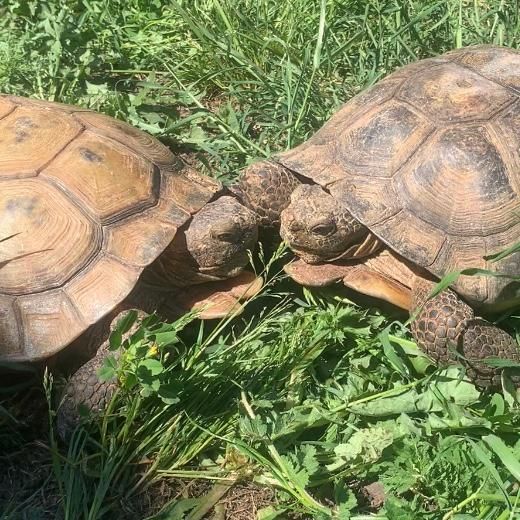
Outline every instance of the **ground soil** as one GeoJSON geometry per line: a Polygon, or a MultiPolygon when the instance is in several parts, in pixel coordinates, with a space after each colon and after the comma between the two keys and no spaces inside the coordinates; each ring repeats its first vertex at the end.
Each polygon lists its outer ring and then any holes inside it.
{"type": "MultiPolygon", "coordinates": [[[[48,407],[43,391],[36,386],[0,400],[0,406],[10,414],[0,415],[0,519],[10,519],[59,520],[63,518],[59,491],[52,468],[51,449],[49,443],[49,420],[48,407]]],[[[118,504],[121,520],[139,520],[158,513],[166,506],[177,499],[202,497],[212,492],[213,484],[205,480],[161,479],[134,496],[127,502],[118,504]]],[[[258,486],[250,482],[240,482],[230,487],[202,519],[215,520],[256,520],[258,510],[276,503],[274,490],[258,486]]]]}

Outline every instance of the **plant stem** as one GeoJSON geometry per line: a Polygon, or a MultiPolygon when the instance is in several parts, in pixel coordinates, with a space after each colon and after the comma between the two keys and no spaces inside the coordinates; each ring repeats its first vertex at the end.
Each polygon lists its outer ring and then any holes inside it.
{"type": "MultiPolygon", "coordinates": [[[[303,503],[312,510],[331,515],[330,509],[322,505],[318,502],[302,487],[291,478],[291,472],[292,473],[285,463],[282,457],[272,442],[273,441],[268,441],[266,444],[268,450],[281,472],[287,479],[287,484],[289,484],[292,489],[293,493],[297,495],[303,503]]],[[[241,392],[241,402],[248,415],[252,420],[256,419],[256,415],[248,401],[247,397],[243,389],[241,392]]]]}

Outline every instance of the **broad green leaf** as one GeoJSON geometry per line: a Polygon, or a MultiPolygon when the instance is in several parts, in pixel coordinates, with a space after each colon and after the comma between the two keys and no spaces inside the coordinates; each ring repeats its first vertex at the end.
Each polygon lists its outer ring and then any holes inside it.
{"type": "Polygon", "coordinates": [[[511,379],[507,374],[503,372],[501,376],[503,390],[503,394],[505,402],[507,402],[508,406],[512,409],[520,402],[520,389],[511,379]]]}
{"type": "Polygon", "coordinates": [[[432,378],[429,385],[424,391],[420,392],[415,388],[403,389],[402,393],[392,396],[385,396],[361,403],[353,403],[348,406],[349,410],[362,416],[372,416],[383,417],[396,414],[404,413],[408,414],[416,412],[439,412],[444,410],[447,402],[461,406],[468,406],[478,401],[480,393],[472,383],[466,380],[459,380],[458,376],[459,372],[458,368],[452,367],[440,372],[432,378]]]}
{"type": "Polygon", "coordinates": [[[511,449],[505,444],[503,440],[494,434],[486,435],[482,439],[493,451],[499,458],[504,465],[515,479],[520,483],[520,462],[511,449]]]}
{"type": "Polygon", "coordinates": [[[110,334],[109,339],[109,350],[113,351],[117,350],[121,347],[122,343],[122,335],[121,331],[117,330],[115,330],[110,334]]]}
{"type": "Polygon", "coordinates": [[[113,356],[107,356],[104,360],[102,365],[98,370],[97,374],[101,381],[108,381],[116,377],[118,365],[116,358],[113,356]]]}
{"type": "Polygon", "coordinates": [[[161,383],[159,378],[155,378],[151,377],[153,378],[142,378],[141,381],[142,388],[144,389],[152,395],[153,393],[157,393],[159,390],[161,383]]]}
{"type": "Polygon", "coordinates": [[[115,329],[123,334],[129,331],[133,324],[136,322],[138,314],[136,310],[132,309],[125,314],[117,323],[115,329]]]}
{"type": "Polygon", "coordinates": [[[171,385],[163,384],[159,387],[158,394],[162,401],[168,404],[175,404],[180,401],[179,394],[179,389],[178,385],[171,385]]]}
{"type": "Polygon", "coordinates": [[[171,330],[169,331],[161,332],[153,334],[156,343],[159,348],[166,346],[175,344],[179,342],[178,335],[178,330],[171,330]]]}
{"type": "Polygon", "coordinates": [[[327,469],[331,471],[335,471],[350,463],[361,463],[366,464],[376,462],[381,456],[384,449],[392,444],[394,440],[393,433],[382,427],[377,426],[370,428],[362,429],[353,433],[347,442],[335,446],[334,451],[336,458],[334,463],[327,465],[327,469]]]}
{"type": "Polygon", "coordinates": [[[499,489],[503,494],[505,498],[506,502],[510,503],[509,502],[508,494],[506,490],[505,485],[496,467],[493,463],[487,452],[487,448],[483,447],[480,442],[471,442],[471,444],[475,453],[484,466],[488,471],[497,484],[499,489]]]}
{"type": "Polygon", "coordinates": [[[505,405],[504,398],[501,394],[497,393],[494,393],[492,397],[490,402],[490,406],[492,410],[492,414],[495,416],[500,416],[504,414],[505,410],[505,405]]]}
{"type": "Polygon", "coordinates": [[[434,414],[429,414],[424,424],[427,427],[432,430],[444,430],[470,428],[491,428],[492,424],[490,421],[484,418],[476,416],[466,416],[460,413],[455,417],[450,415],[442,416],[434,414]]]}
{"type": "Polygon", "coordinates": [[[137,310],[129,310],[123,317],[118,320],[114,329],[110,335],[109,340],[109,346],[110,350],[117,350],[122,345],[123,339],[124,334],[128,332],[137,319],[137,310]]]}
{"type": "Polygon", "coordinates": [[[147,358],[149,359],[143,359],[139,364],[138,369],[145,369],[153,376],[160,374],[164,371],[164,367],[159,360],[155,359],[147,358]]]}

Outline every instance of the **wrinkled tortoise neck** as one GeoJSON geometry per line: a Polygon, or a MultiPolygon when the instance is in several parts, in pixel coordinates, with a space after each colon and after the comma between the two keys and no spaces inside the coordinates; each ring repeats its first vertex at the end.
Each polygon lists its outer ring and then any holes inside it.
{"type": "Polygon", "coordinates": [[[345,250],[336,257],[331,259],[326,259],[329,261],[363,259],[376,253],[382,249],[384,245],[377,237],[365,228],[352,235],[345,250]]]}
{"type": "Polygon", "coordinates": [[[186,245],[186,238],[184,233],[178,233],[174,240],[158,258],[143,272],[142,279],[145,285],[160,290],[168,291],[178,288],[186,287],[212,281],[216,279],[201,272],[198,265],[194,261],[190,254],[186,245]]]}

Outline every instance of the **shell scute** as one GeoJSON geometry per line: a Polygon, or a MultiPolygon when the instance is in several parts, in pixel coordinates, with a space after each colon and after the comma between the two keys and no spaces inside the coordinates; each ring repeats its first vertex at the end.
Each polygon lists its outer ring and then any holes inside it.
{"type": "Polygon", "coordinates": [[[17,105],[12,102],[7,98],[3,97],[0,96],[0,119],[6,116],[7,115],[15,109],[17,105]]]}
{"type": "Polygon", "coordinates": [[[47,290],[61,285],[86,265],[89,259],[101,249],[102,231],[101,226],[76,206],[67,195],[60,190],[38,178],[7,180],[1,183],[0,198],[0,217],[2,236],[13,236],[0,244],[0,261],[9,262],[2,267],[0,279],[0,294],[29,294],[47,290]]]}
{"type": "Polygon", "coordinates": [[[50,161],[70,142],[81,132],[83,127],[66,114],[59,111],[52,111],[21,105],[0,120],[0,182],[4,177],[17,178],[37,175],[39,170],[50,161]]]}
{"type": "Polygon", "coordinates": [[[64,286],[64,291],[73,303],[85,324],[93,324],[111,310],[129,294],[135,283],[141,271],[136,267],[127,265],[115,257],[100,255],[90,264],[88,269],[83,270],[64,286]]]}
{"type": "Polygon", "coordinates": [[[399,90],[397,97],[413,106],[427,115],[430,120],[435,121],[439,124],[477,120],[485,120],[490,118],[504,107],[513,102],[517,98],[512,92],[498,84],[485,78],[471,70],[464,69],[453,63],[448,63],[425,71],[418,76],[414,76],[404,83],[399,90]]]}
{"type": "Polygon", "coordinates": [[[83,124],[87,128],[127,146],[139,154],[147,158],[158,165],[170,165],[177,160],[171,151],[164,145],[148,134],[122,121],[96,112],[90,111],[75,113],[74,117],[83,124]]]}
{"type": "Polygon", "coordinates": [[[14,307],[15,297],[6,296],[0,295],[0,359],[10,359],[24,356],[23,355],[23,345],[20,339],[20,334],[17,315],[14,307]]]}
{"type": "Polygon", "coordinates": [[[515,223],[515,218],[511,212],[518,208],[518,196],[510,184],[507,164],[501,156],[491,136],[484,125],[457,125],[439,131],[419,150],[413,160],[398,173],[394,180],[394,189],[398,193],[402,206],[418,217],[434,226],[447,234],[455,236],[485,236],[501,232],[515,223]],[[503,210],[497,211],[500,206],[503,210]]]}
{"type": "Polygon", "coordinates": [[[474,71],[487,79],[512,89],[520,95],[520,87],[518,83],[518,72],[520,69],[520,52],[515,49],[511,49],[503,47],[481,46],[477,46],[464,49],[453,54],[453,58],[457,63],[474,71]]]}
{"type": "Polygon", "coordinates": [[[321,184],[326,185],[341,180],[344,176],[343,168],[336,159],[342,144],[338,139],[338,135],[348,131],[349,127],[367,112],[391,99],[402,81],[401,79],[395,80],[387,78],[370,87],[353,98],[339,109],[328,121],[324,126],[309,139],[297,147],[276,157],[276,160],[286,167],[321,184]]]}
{"type": "Polygon", "coordinates": [[[24,347],[24,355],[34,359],[51,356],[54,352],[56,344],[65,345],[69,343],[85,330],[86,324],[80,319],[74,306],[62,289],[58,289],[25,296],[18,298],[16,303],[23,329],[24,347]]]}
{"type": "Polygon", "coordinates": [[[88,130],[76,139],[42,171],[41,176],[57,181],[90,208],[93,213],[104,223],[139,211],[157,202],[159,178],[155,173],[155,166],[148,160],[115,141],[102,139],[88,130]]]}
{"type": "Polygon", "coordinates": [[[338,148],[339,156],[337,160],[347,171],[354,172],[358,175],[365,175],[369,177],[391,177],[408,159],[417,149],[422,142],[434,129],[425,118],[397,102],[389,102],[362,117],[345,131],[339,134],[337,138],[341,144],[338,148]]]}

